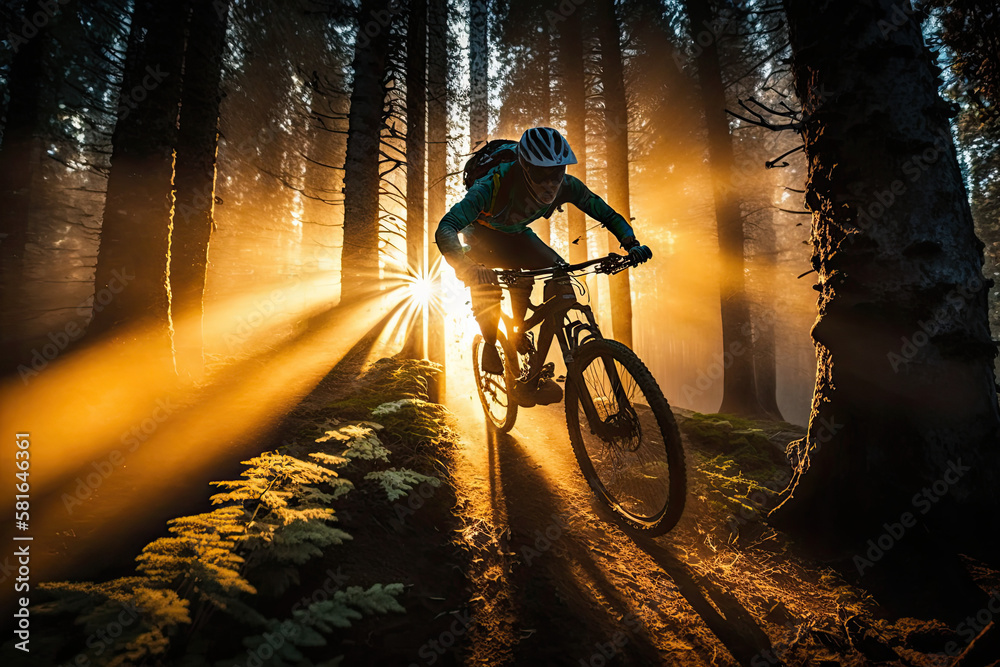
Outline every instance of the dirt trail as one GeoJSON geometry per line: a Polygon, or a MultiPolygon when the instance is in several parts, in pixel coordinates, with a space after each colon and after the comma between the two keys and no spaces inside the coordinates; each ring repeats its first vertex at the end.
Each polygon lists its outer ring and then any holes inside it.
{"type": "MultiPolygon", "coordinates": [[[[446,404],[456,416],[463,443],[452,456],[458,519],[464,528],[454,543],[472,554],[465,575],[473,591],[468,605],[472,620],[461,654],[464,664],[515,665],[751,665],[905,665],[913,667],[977,664],[955,659],[971,640],[957,624],[929,616],[920,620],[885,608],[863,588],[874,580],[855,577],[849,561],[818,562],[749,513],[737,519],[732,497],[720,492],[727,485],[749,495],[750,480],[735,469],[696,433],[717,421],[674,407],[682,432],[688,459],[688,496],[682,521],[667,535],[653,540],[635,537],[618,528],[592,494],[580,472],[568,439],[563,404],[520,410],[514,430],[502,436],[487,428],[471,377],[450,373],[446,404]]],[[[766,425],[766,433],[742,431],[723,421],[735,439],[753,437],[753,451],[772,461],[782,461],[785,444],[803,434],[803,428],[777,423],[766,425]]],[[[1000,595],[1000,574],[974,563],[969,572],[982,571],[976,582],[986,594],[1000,595]]],[[[449,360],[450,369],[469,368],[467,359],[449,360]]]]}
{"type": "Polygon", "coordinates": [[[678,539],[689,542],[696,533],[693,518],[684,520],[672,534],[654,541],[633,539],[603,518],[604,509],[595,500],[580,472],[569,443],[562,404],[522,410],[511,434],[498,435],[487,429],[473,387],[449,386],[449,408],[457,414],[464,445],[456,457],[459,500],[471,532],[465,539],[483,547],[483,566],[473,576],[485,599],[472,618],[477,627],[472,633],[471,662],[600,665],[614,658],[618,664],[743,665],[771,650],[769,638],[742,604],[692,567],[674,544],[678,539]]]}

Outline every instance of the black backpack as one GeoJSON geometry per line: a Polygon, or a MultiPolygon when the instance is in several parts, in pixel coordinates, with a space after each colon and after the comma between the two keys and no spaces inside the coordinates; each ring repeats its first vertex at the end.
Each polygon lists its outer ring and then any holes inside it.
{"type": "Polygon", "coordinates": [[[478,180],[499,164],[516,161],[518,141],[505,139],[495,139],[488,142],[471,156],[464,165],[463,174],[464,184],[467,190],[478,180]]]}

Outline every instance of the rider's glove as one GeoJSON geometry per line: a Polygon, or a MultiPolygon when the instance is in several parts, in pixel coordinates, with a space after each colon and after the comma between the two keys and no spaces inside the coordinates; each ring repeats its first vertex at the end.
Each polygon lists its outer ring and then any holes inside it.
{"type": "Polygon", "coordinates": [[[621,240],[621,247],[628,251],[629,259],[635,264],[640,264],[651,259],[652,253],[648,246],[641,245],[634,236],[629,236],[621,240]]]}
{"type": "Polygon", "coordinates": [[[470,263],[469,266],[462,271],[459,277],[467,286],[484,285],[499,285],[495,271],[481,264],[470,263]]]}

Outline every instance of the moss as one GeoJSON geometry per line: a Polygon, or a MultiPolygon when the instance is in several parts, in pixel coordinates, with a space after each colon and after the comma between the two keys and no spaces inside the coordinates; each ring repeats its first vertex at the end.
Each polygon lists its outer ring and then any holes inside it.
{"type": "MultiPolygon", "coordinates": [[[[781,432],[797,434],[802,432],[803,428],[784,422],[758,421],[727,414],[689,413],[678,419],[679,428],[689,441],[693,467],[699,473],[695,478],[696,493],[703,497],[713,512],[740,518],[732,525],[745,526],[758,523],[762,508],[770,506],[789,478],[789,468],[780,445],[770,439],[781,432]]],[[[726,531],[732,530],[732,526],[727,524],[726,531]]]]}
{"type": "Polygon", "coordinates": [[[709,455],[724,454],[741,464],[741,469],[748,471],[771,470],[786,463],[784,454],[769,438],[775,434],[784,431],[801,432],[801,428],[784,422],[756,421],[731,415],[692,413],[688,418],[679,421],[679,428],[690,440],[693,447],[709,455]]]}

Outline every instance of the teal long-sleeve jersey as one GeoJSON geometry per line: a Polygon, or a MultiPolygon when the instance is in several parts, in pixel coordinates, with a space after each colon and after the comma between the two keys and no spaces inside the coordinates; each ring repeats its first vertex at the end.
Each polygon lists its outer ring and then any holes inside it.
{"type": "Polygon", "coordinates": [[[540,204],[529,194],[521,168],[514,161],[499,165],[473,184],[463,199],[452,207],[439,222],[435,236],[436,243],[447,261],[457,269],[464,261],[464,251],[457,233],[475,221],[497,231],[513,234],[534,234],[528,225],[539,218],[549,218],[558,207],[566,203],[571,203],[610,230],[620,242],[634,233],[628,222],[576,177],[566,175],[554,201],[549,205],[540,204]]]}

